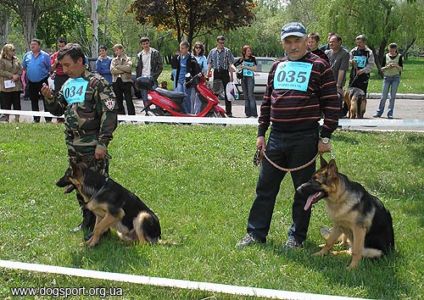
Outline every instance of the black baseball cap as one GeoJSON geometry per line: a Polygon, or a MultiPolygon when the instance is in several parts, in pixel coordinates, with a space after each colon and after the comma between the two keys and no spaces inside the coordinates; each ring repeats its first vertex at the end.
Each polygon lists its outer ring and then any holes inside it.
{"type": "Polygon", "coordinates": [[[281,40],[283,40],[287,37],[292,36],[301,37],[305,37],[306,35],[306,29],[302,23],[296,22],[291,22],[286,24],[282,27],[281,34],[281,40]]]}

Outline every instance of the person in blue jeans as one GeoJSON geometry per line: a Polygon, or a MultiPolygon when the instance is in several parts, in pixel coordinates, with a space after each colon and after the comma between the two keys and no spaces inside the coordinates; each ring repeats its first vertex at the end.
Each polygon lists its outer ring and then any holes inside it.
{"type": "Polygon", "coordinates": [[[188,114],[192,113],[191,108],[192,110],[191,91],[191,86],[186,86],[186,81],[185,77],[188,72],[193,76],[200,72],[200,68],[198,64],[196,59],[189,53],[190,46],[187,41],[182,41],[180,44],[180,53],[177,59],[178,62],[177,67],[175,79],[175,91],[182,92],[186,94],[186,96],[183,100],[182,107],[184,113],[188,114]]]}
{"type": "Polygon", "coordinates": [[[235,62],[234,65],[236,67],[240,65],[242,70],[242,77],[241,82],[243,93],[245,100],[245,114],[247,118],[252,117],[257,118],[258,116],[255,98],[254,95],[254,87],[255,83],[254,74],[257,65],[256,58],[252,54],[252,50],[249,45],[245,45],[242,49],[242,57],[235,62]]]}
{"type": "Polygon", "coordinates": [[[386,55],[382,63],[382,67],[381,69],[384,75],[383,88],[382,94],[378,110],[373,117],[381,117],[384,111],[385,105],[388,96],[389,88],[390,90],[390,100],[387,115],[388,120],[393,118],[394,107],[396,96],[397,90],[400,83],[400,76],[403,69],[403,64],[402,55],[398,53],[397,47],[397,43],[391,43],[388,47],[389,52],[386,55]]]}
{"type": "Polygon", "coordinates": [[[100,46],[99,49],[99,56],[96,62],[96,72],[98,73],[107,80],[110,85],[112,82],[112,75],[110,69],[112,58],[107,55],[107,47],[105,46],[100,46]]]}

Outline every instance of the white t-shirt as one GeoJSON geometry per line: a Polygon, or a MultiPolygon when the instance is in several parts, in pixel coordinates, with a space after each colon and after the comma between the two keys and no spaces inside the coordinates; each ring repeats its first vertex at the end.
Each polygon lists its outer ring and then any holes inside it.
{"type": "Polygon", "coordinates": [[[142,50],[141,53],[141,57],[143,65],[142,74],[142,76],[150,76],[151,74],[151,49],[149,49],[149,50],[146,54],[145,50],[142,50]]]}

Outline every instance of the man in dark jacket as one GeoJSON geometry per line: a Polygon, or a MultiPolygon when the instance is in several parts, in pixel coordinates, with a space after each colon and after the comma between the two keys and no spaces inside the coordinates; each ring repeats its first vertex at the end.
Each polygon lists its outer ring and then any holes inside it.
{"type": "MultiPolygon", "coordinates": [[[[158,85],[158,78],[161,73],[163,69],[163,64],[161,56],[158,50],[154,49],[155,48],[150,47],[150,39],[147,37],[142,37],[140,40],[140,46],[144,49],[137,54],[138,60],[136,70],[136,74],[137,78],[141,76],[146,77],[153,77],[156,85],[158,85]]],[[[143,90],[141,92],[142,94],[143,102],[146,107],[147,103],[147,91],[143,90]]]]}
{"type": "Polygon", "coordinates": [[[177,59],[177,66],[175,80],[175,90],[177,91],[186,93],[188,95],[184,98],[182,106],[184,113],[191,113],[192,103],[191,104],[192,94],[192,87],[185,84],[185,76],[189,73],[193,76],[201,72],[200,66],[198,65],[197,61],[194,56],[189,53],[190,46],[187,41],[182,41],[180,44],[180,53],[177,59]]]}

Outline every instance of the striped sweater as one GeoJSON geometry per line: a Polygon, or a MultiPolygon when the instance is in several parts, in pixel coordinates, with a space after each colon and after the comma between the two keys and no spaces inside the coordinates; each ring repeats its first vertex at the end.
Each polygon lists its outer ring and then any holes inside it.
{"type": "Polygon", "coordinates": [[[272,122],[272,129],[281,132],[290,132],[314,129],[320,127],[318,122],[323,115],[324,121],[321,131],[321,137],[326,137],[330,138],[333,131],[337,128],[338,124],[340,105],[337,94],[336,84],[330,64],[312,53],[308,52],[305,56],[296,62],[304,62],[312,64],[312,68],[307,90],[305,92],[293,90],[274,89],[274,76],[276,68],[280,62],[288,61],[288,57],[284,57],[274,63],[269,74],[267,85],[260,111],[258,131],[258,136],[264,136],[271,122],[272,122]]]}

